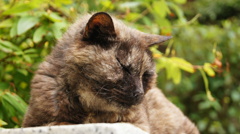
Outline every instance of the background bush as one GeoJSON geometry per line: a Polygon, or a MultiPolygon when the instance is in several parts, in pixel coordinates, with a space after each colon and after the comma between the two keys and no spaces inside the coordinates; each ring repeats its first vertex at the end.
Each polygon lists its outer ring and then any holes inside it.
{"type": "Polygon", "coordinates": [[[16,127],[20,127],[23,116],[26,109],[29,96],[31,79],[38,65],[51,50],[68,26],[83,14],[87,12],[98,11],[105,11],[114,15],[132,27],[148,33],[167,35],[172,35],[174,38],[166,44],[158,47],[156,46],[152,48],[156,62],[158,74],[158,85],[173,102],[183,110],[185,114],[191,118],[197,125],[202,133],[236,134],[240,132],[240,118],[239,114],[240,108],[240,74],[238,71],[240,67],[238,63],[240,60],[240,42],[238,38],[240,37],[240,0],[196,0],[136,0],[132,1],[122,0],[45,0],[5,0],[0,2],[0,106],[0,127],[11,128],[16,127]]]}

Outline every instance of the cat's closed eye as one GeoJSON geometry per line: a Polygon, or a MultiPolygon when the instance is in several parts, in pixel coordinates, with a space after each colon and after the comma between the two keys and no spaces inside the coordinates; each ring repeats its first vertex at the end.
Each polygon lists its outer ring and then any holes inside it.
{"type": "Polygon", "coordinates": [[[122,68],[123,71],[129,74],[131,74],[131,72],[129,68],[127,66],[123,65],[119,59],[120,58],[116,58],[118,62],[122,68]]]}

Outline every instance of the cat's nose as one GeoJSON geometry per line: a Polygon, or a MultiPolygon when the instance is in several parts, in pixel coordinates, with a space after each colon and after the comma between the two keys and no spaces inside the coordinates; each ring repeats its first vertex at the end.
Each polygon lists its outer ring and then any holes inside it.
{"type": "Polygon", "coordinates": [[[144,95],[144,90],[142,89],[137,89],[137,90],[133,92],[133,96],[136,97],[140,97],[144,95]]]}

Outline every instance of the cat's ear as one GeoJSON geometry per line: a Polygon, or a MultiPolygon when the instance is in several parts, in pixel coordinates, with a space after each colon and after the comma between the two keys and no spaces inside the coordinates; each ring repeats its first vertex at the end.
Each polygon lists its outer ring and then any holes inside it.
{"type": "Polygon", "coordinates": [[[146,42],[145,43],[146,47],[150,47],[156,44],[160,44],[172,38],[172,36],[166,36],[160,35],[148,34],[144,34],[144,38],[146,42]]]}
{"type": "Polygon", "coordinates": [[[105,40],[109,38],[110,37],[116,37],[116,35],[112,18],[111,17],[111,16],[104,12],[99,12],[95,14],[89,19],[89,20],[85,27],[83,35],[83,39],[90,40],[105,40]]]}

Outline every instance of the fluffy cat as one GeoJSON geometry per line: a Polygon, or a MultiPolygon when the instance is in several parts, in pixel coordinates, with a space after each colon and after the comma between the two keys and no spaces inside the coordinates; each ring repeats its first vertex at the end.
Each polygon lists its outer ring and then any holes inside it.
{"type": "Polygon", "coordinates": [[[166,36],[154,35],[145,33],[129,28],[116,19],[104,12],[100,12],[92,15],[89,14],[84,16],[74,24],[70,28],[59,41],[51,53],[39,67],[31,83],[31,95],[29,107],[23,122],[23,127],[29,127],[49,125],[81,124],[88,123],[109,123],[124,122],[133,124],[143,130],[152,134],[199,134],[198,130],[192,122],[175,106],[169,101],[155,85],[156,77],[155,68],[151,53],[148,48],[153,45],[163,42],[171,38],[166,36]]]}

